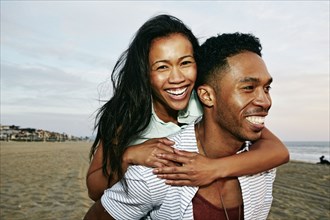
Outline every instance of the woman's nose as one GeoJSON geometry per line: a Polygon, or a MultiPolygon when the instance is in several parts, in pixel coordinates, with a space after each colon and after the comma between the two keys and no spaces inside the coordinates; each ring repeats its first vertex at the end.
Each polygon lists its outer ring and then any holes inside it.
{"type": "Polygon", "coordinates": [[[172,67],[174,68],[172,69],[169,77],[169,82],[172,83],[180,83],[184,81],[185,80],[185,76],[184,75],[180,69],[181,68],[176,67],[172,67]]]}

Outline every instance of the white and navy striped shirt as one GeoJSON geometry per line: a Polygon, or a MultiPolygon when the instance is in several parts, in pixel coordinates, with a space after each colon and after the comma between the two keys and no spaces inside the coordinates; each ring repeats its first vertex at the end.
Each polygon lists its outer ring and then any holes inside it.
{"type": "MultiPolygon", "coordinates": [[[[125,220],[142,219],[173,220],[177,219],[192,220],[193,216],[192,200],[198,190],[198,187],[189,187],[185,186],[179,187],[166,185],[163,180],[158,178],[152,173],[152,169],[142,166],[130,166],[126,172],[125,177],[128,187],[128,192],[126,193],[121,182],[119,182],[109,189],[107,189],[101,199],[102,204],[113,218],[125,220]]],[[[239,177],[244,206],[244,220],[262,220],[267,218],[272,202],[272,187],[276,170],[272,169],[270,171],[254,175],[239,177]]],[[[195,135],[194,122],[181,131],[169,138],[176,142],[174,147],[180,149],[193,152],[198,152],[195,135]]]]}

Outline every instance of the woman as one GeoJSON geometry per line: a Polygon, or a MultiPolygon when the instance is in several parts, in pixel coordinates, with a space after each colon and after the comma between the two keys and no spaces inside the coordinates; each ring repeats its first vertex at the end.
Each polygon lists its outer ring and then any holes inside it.
{"type": "Polygon", "coordinates": [[[129,164],[137,164],[152,167],[156,167],[155,172],[161,178],[168,178],[167,184],[184,185],[205,185],[219,178],[231,176],[238,176],[260,172],[280,165],[288,161],[288,151],[281,141],[268,130],[264,129],[261,140],[255,143],[251,150],[247,153],[219,159],[210,159],[196,153],[175,151],[170,147],[173,143],[165,138],[163,138],[178,131],[201,115],[201,108],[193,90],[197,72],[194,56],[196,51],[199,46],[198,41],[191,31],[177,18],[167,15],[159,15],[147,21],[137,32],[129,47],[121,56],[117,62],[112,73],[114,92],[113,97],[100,109],[97,119],[97,135],[90,154],[92,161],[87,174],[87,185],[90,198],[96,201],[102,196],[104,190],[122,178],[129,164]],[[183,166],[176,166],[179,162],[183,166]]]}

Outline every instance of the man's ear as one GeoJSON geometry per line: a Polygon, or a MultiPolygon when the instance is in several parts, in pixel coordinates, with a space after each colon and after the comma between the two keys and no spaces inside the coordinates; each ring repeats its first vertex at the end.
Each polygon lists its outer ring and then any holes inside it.
{"type": "Polygon", "coordinates": [[[213,88],[210,86],[205,84],[200,86],[197,89],[197,93],[199,97],[199,98],[202,103],[203,104],[208,107],[212,107],[214,105],[215,97],[213,88]]]}

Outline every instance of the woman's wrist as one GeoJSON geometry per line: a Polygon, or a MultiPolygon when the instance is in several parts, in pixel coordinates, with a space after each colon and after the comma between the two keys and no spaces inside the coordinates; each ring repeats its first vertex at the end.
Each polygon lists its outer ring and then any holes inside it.
{"type": "Polygon", "coordinates": [[[123,165],[122,163],[122,165],[128,167],[128,165],[133,164],[133,159],[130,154],[130,148],[131,147],[127,148],[124,152],[122,160],[123,165]]]}
{"type": "Polygon", "coordinates": [[[216,160],[215,162],[216,168],[214,173],[213,171],[214,176],[214,180],[215,180],[223,178],[229,177],[228,170],[228,163],[226,159],[226,157],[221,158],[215,159],[216,160]]]}

